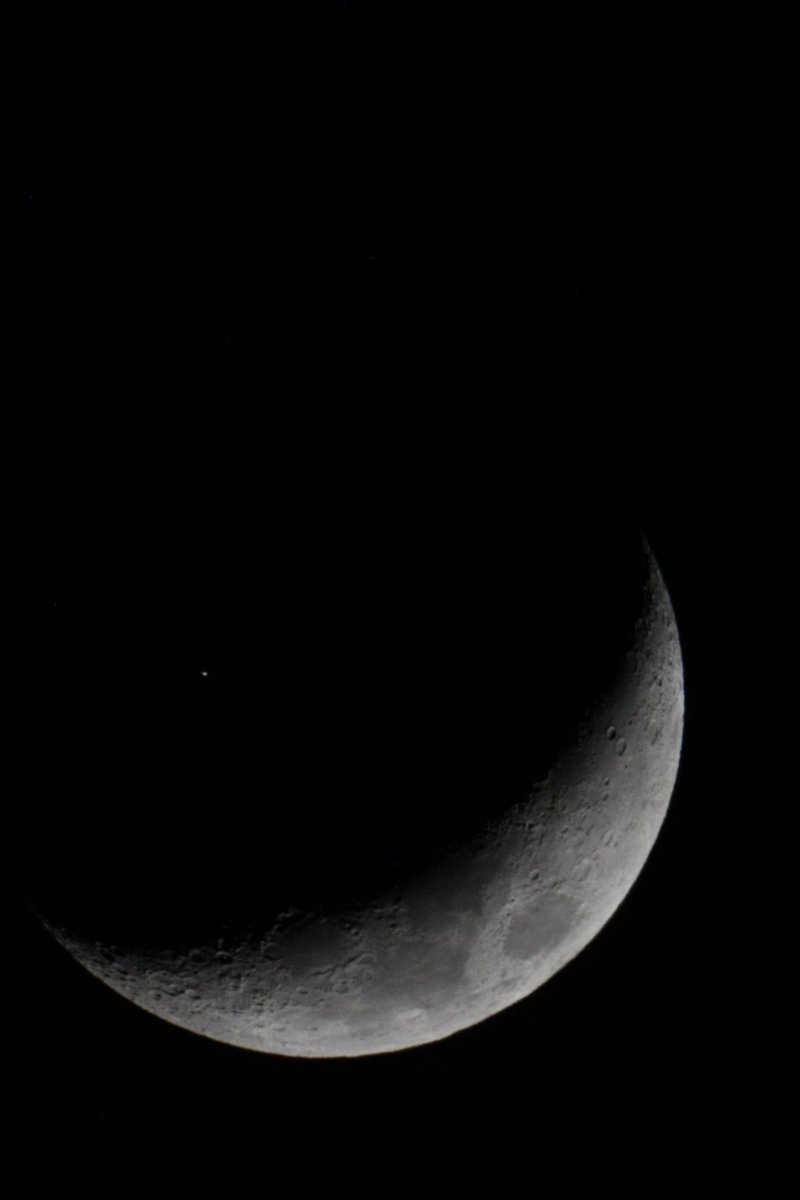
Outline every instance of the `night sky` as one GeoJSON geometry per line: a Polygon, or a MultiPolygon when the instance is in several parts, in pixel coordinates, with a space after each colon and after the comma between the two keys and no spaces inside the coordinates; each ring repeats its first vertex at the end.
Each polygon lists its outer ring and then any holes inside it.
{"type": "Polygon", "coordinates": [[[769,52],[744,29],[526,24],[488,10],[478,17],[355,3],[274,7],[257,22],[167,30],[155,17],[83,30],[70,20],[11,29],[11,207],[6,214],[5,363],[11,374],[4,515],[7,690],[4,699],[10,1008],[5,1074],[15,1140],[32,1179],[96,1176],[104,1195],[157,1158],[171,1179],[192,1162],[289,1195],[325,1184],[363,1193],[459,1191],[474,1177],[528,1189],[663,1183],[673,1190],[753,1171],[769,1195],[780,1187],[785,1122],[770,1100],[782,1085],[782,993],[767,940],[788,904],[790,871],[764,866],[782,829],[759,746],[780,757],[785,704],[763,679],[783,657],[769,646],[783,604],[791,539],[777,531],[790,502],[778,353],[790,333],[778,296],[783,162],[769,52]],[[236,742],[237,786],[246,791],[266,718],[280,781],[293,798],[268,818],[284,868],[303,829],[320,828],[303,887],[380,873],[413,856],[427,795],[411,811],[401,799],[414,780],[457,781],[471,820],[481,779],[516,789],[514,716],[528,685],[511,666],[526,621],[553,629],[538,679],[542,726],[556,725],[619,635],[630,530],[646,532],[672,596],[685,657],[686,720],[681,768],[669,815],[644,871],[614,919],[574,962],[526,1002],[440,1044],[375,1059],[311,1062],[248,1054],[172,1028],[115,996],[65,956],[27,909],[29,893],[90,909],[97,877],[130,879],[142,855],[180,854],[186,829],[235,890],[238,860],[261,861],[254,829],[217,799],[230,783],[219,755],[212,777],[196,764],[200,741],[236,742]],[[357,844],[343,837],[336,809],[297,808],[323,777],[302,730],[323,738],[326,777],[354,779],[351,727],[390,713],[357,782],[390,798],[378,814],[356,801],[357,844]],[[351,680],[344,711],[321,687],[310,711],[296,682],[339,674],[351,680]],[[407,623],[396,648],[384,651],[374,598],[389,596],[407,623]],[[427,742],[420,695],[450,713],[440,742],[427,742]],[[499,632],[466,669],[464,649],[488,612],[499,632]],[[169,769],[194,778],[196,801],[169,802],[169,769]],[[109,701],[91,711],[92,742],[76,738],[98,678],[109,701]],[[609,642],[588,637],[602,618],[609,642]]]}

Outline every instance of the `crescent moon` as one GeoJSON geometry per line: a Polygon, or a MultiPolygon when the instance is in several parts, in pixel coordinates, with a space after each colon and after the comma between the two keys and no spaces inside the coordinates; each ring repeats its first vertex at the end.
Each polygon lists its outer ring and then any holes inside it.
{"type": "Polygon", "coordinates": [[[332,913],[289,910],[252,931],[187,949],[135,950],[89,939],[43,918],[59,942],[97,978],[150,1013],[206,1037],[260,1052],[303,1057],[353,1057],[383,1053],[434,1042],[481,1022],[533,993],[583,949],[613,915],[639,874],[663,823],[678,771],[684,715],[683,666],[673,608],[655,559],[644,543],[645,568],[638,615],[614,682],[597,696],[543,778],[536,780],[526,798],[448,851],[400,889],[387,890],[332,913]]]}

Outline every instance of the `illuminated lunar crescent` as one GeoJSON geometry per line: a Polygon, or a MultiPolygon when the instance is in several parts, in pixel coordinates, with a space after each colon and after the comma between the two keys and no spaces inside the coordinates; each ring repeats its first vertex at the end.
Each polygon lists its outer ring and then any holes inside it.
{"type": "Polygon", "coordinates": [[[581,722],[564,740],[545,777],[532,782],[530,794],[442,855],[399,888],[389,888],[335,911],[287,911],[247,931],[183,949],[134,950],[86,938],[57,922],[47,921],[58,940],[95,976],[148,1012],[209,1038],[261,1052],[302,1057],[363,1056],[398,1050],[439,1040],[482,1021],[531,994],[581,951],[607,922],[638,877],[664,820],[678,769],[684,708],[682,659],[672,605],[652,553],[644,545],[645,567],[638,613],[614,681],[588,707],[581,722]]]}

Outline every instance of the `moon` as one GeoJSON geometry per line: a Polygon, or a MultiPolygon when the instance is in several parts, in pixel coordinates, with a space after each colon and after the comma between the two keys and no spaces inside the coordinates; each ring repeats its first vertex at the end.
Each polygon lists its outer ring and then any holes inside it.
{"type": "MultiPolygon", "coordinates": [[[[221,927],[216,937],[169,945],[134,945],[89,935],[43,913],[41,917],[57,939],[89,972],[138,1006],[182,1028],[225,1043],[264,1053],[309,1058],[352,1057],[388,1053],[437,1041],[483,1021],[527,997],[565,966],[598,934],[626,896],[643,867],[664,820],[678,771],[684,715],[683,664],[673,608],[654,555],[642,538],[640,581],[625,646],[603,688],[588,700],[576,725],[566,731],[548,764],[520,795],[500,810],[489,806],[488,816],[405,876],[334,906],[292,905],[252,920],[247,929],[221,927]]],[[[202,688],[214,685],[214,671],[204,664],[202,688]]]]}

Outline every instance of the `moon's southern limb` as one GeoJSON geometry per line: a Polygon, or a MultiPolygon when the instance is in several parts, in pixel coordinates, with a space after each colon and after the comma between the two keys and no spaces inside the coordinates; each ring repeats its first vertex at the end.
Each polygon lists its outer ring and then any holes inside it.
{"type": "Polygon", "coordinates": [[[592,940],[620,904],[641,870],[664,819],[677,774],[681,745],[684,703],[682,658],[672,605],[655,560],[647,547],[639,614],[615,679],[593,702],[543,778],[533,781],[529,796],[446,852],[403,886],[379,892],[360,903],[328,912],[291,909],[247,932],[182,949],[134,950],[83,937],[61,924],[47,922],[58,940],[92,973],[134,1003],[172,1023],[214,1039],[258,1051],[302,1057],[350,1057],[394,1051],[438,1040],[482,1021],[532,993],[592,940]]]}

